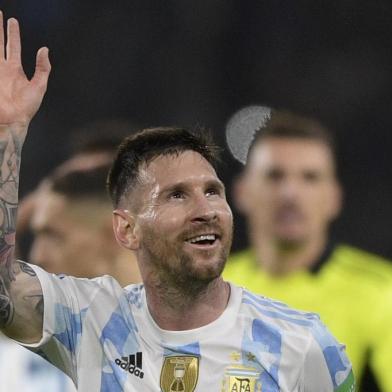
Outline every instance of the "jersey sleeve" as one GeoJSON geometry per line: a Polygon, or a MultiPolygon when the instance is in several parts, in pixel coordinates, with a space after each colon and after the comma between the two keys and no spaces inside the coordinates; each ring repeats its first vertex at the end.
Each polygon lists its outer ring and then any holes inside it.
{"type": "Polygon", "coordinates": [[[75,278],[64,276],[57,276],[46,272],[37,266],[31,265],[39,278],[43,293],[44,301],[44,317],[42,339],[37,344],[21,344],[30,350],[38,354],[69,375],[77,385],[77,360],[80,344],[80,340],[83,333],[83,323],[90,304],[96,293],[100,289],[99,280],[94,280],[75,278]]]}
{"type": "Polygon", "coordinates": [[[351,364],[345,353],[345,347],[337,342],[321,322],[316,322],[312,329],[312,336],[309,343],[305,357],[301,380],[300,392],[355,392],[355,381],[352,370],[351,364]]]}

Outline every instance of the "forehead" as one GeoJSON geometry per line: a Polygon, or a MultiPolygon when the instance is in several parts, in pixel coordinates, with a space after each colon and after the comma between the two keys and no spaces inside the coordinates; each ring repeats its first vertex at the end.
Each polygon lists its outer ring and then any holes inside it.
{"type": "Polygon", "coordinates": [[[283,168],[292,169],[300,168],[326,170],[333,169],[335,164],[332,152],[329,146],[324,142],[314,139],[283,137],[268,137],[259,141],[254,147],[249,158],[247,166],[251,169],[258,168],[265,168],[273,166],[279,166],[283,168]]]}
{"type": "Polygon", "coordinates": [[[158,157],[144,167],[140,168],[140,176],[142,184],[158,185],[161,187],[165,187],[177,182],[190,182],[193,180],[218,180],[218,178],[214,168],[202,155],[194,151],[186,151],[179,154],[173,154],[161,156],[158,157]]]}
{"type": "Polygon", "coordinates": [[[31,225],[33,229],[37,229],[45,227],[67,227],[70,225],[75,228],[78,226],[91,226],[95,227],[100,220],[106,219],[110,220],[111,216],[111,211],[109,203],[99,203],[95,200],[69,200],[65,196],[49,190],[46,190],[39,193],[32,217],[31,225]]]}
{"type": "Polygon", "coordinates": [[[49,222],[53,222],[59,219],[63,219],[63,216],[67,216],[65,214],[67,202],[65,197],[59,194],[46,190],[40,192],[37,197],[33,214],[32,219],[32,227],[39,227],[45,225],[49,222]]]}

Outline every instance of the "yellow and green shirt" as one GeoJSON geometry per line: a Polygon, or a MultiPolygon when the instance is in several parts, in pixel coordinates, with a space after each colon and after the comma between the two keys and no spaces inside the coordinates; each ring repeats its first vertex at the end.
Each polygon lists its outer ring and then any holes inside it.
{"type": "Polygon", "coordinates": [[[253,292],[282,301],[293,307],[318,313],[336,338],[346,345],[348,355],[352,363],[356,379],[360,380],[367,360],[383,392],[392,392],[392,266],[388,261],[367,252],[346,245],[330,246],[312,271],[304,270],[284,276],[272,276],[266,273],[257,262],[255,255],[251,250],[246,250],[233,255],[229,260],[224,272],[225,279],[247,288],[253,292]]]}

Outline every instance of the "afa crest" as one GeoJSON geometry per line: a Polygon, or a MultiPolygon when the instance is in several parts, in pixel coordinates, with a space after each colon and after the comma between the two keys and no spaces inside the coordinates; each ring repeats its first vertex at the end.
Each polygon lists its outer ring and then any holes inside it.
{"type": "MultiPolygon", "coordinates": [[[[262,386],[260,380],[259,382],[260,370],[253,367],[246,366],[239,364],[234,364],[227,367],[225,371],[224,378],[222,384],[222,388],[221,392],[262,392],[262,386]]],[[[231,358],[235,361],[239,361],[239,353],[233,353],[231,358]]],[[[250,353],[247,355],[251,355],[250,353]]]]}

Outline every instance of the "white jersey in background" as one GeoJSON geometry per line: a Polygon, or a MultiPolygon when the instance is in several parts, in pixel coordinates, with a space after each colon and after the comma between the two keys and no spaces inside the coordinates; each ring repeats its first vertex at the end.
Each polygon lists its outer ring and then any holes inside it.
{"type": "Polygon", "coordinates": [[[0,334],[0,392],[77,392],[71,379],[62,372],[37,355],[24,348],[0,334]]]}
{"type": "Polygon", "coordinates": [[[354,382],[350,364],[344,352],[344,347],[335,341],[315,314],[296,311],[279,302],[255,295],[231,284],[231,295],[227,308],[217,320],[201,328],[185,331],[166,331],[159,328],[148,311],[143,285],[131,285],[124,289],[111,277],[104,277],[91,280],[51,275],[36,266],[31,266],[36,271],[43,289],[45,306],[43,339],[38,344],[29,346],[69,375],[76,383],[80,392],[180,392],[309,392],[354,391],[354,382]]]}

